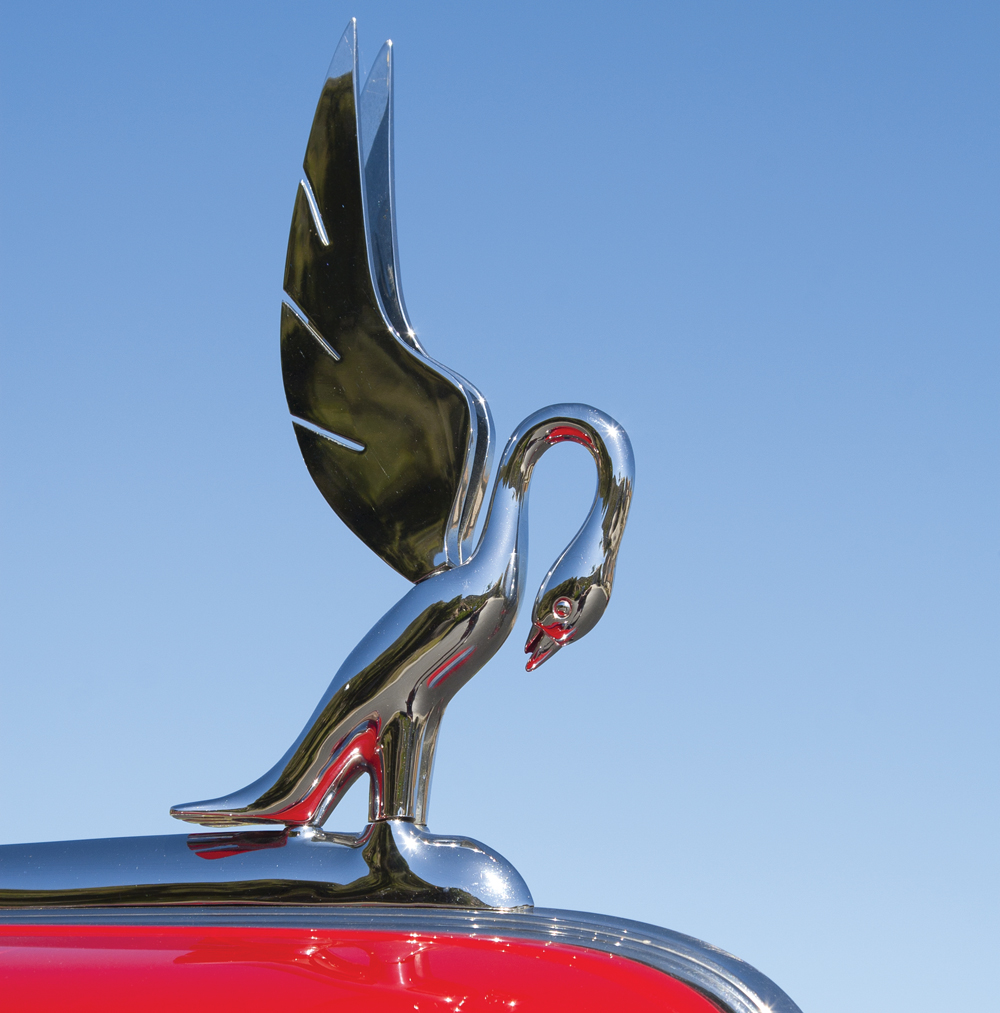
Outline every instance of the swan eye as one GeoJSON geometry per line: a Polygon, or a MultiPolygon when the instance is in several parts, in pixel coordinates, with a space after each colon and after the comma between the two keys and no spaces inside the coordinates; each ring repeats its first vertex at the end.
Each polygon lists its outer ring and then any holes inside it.
{"type": "Polygon", "coordinates": [[[573,604],[571,600],[564,597],[560,597],[553,603],[552,612],[557,619],[564,620],[570,615],[573,609],[573,604]]]}

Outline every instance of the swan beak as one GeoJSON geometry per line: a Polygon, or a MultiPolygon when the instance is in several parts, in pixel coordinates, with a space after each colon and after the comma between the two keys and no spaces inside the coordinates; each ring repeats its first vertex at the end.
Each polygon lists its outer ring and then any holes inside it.
{"type": "Polygon", "coordinates": [[[547,634],[545,630],[536,625],[529,636],[525,648],[525,653],[530,655],[526,665],[526,671],[532,672],[559,650],[562,645],[547,634]]]}

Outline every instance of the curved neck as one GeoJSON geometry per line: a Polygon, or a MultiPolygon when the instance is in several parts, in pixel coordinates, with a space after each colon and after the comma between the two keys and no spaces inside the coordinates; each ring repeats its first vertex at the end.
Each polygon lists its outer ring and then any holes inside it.
{"type": "Polygon", "coordinates": [[[589,450],[595,461],[598,473],[597,492],[587,520],[571,545],[576,543],[591,531],[590,541],[597,539],[610,577],[630,496],[634,470],[631,446],[623,429],[614,419],[597,409],[581,404],[557,404],[539,410],[521,422],[512,433],[501,459],[482,536],[470,563],[489,566],[494,572],[507,572],[514,581],[511,590],[518,599],[524,570],[521,557],[527,557],[528,537],[528,491],[534,466],[548,449],[560,442],[575,442],[589,450]]]}

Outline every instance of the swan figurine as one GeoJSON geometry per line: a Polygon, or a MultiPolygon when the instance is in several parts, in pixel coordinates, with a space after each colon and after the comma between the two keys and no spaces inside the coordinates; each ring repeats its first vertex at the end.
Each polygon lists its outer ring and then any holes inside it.
{"type": "Polygon", "coordinates": [[[634,467],[629,437],[609,415],[585,405],[559,404],[536,411],[515,429],[501,458],[485,524],[476,545],[472,537],[490,478],[492,422],[487,402],[472,384],[427,356],[410,325],[400,289],[394,215],[391,42],[383,46],[363,89],[358,88],[356,31],[352,20],[337,49],[312,124],[290,229],[281,320],[281,350],[284,385],[298,443],[310,474],[332,508],[356,535],[415,586],[385,614],[345,660],[302,732],[275,766],[252,784],[228,796],[173,806],[173,817],[211,827],[282,823],[291,833],[317,832],[357,777],[370,775],[369,823],[404,821],[417,833],[426,827],[429,787],[438,729],[447,703],[497,652],[513,628],[522,594],[527,552],[527,497],[534,466],[549,448],[567,440],[586,447],[597,465],[597,494],[583,526],[546,575],[534,602],[526,668],[532,670],[595,627],[606,609],[632,494],[634,467]]]}

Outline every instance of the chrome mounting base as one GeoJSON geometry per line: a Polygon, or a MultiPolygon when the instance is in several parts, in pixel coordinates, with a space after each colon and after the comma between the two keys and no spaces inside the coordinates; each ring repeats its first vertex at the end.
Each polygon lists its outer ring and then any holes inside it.
{"type": "Polygon", "coordinates": [[[386,820],[369,824],[360,834],[328,833],[313,829],[220,832],[7,845],[0,847],[0,907],[63,907],[109,905],[198,904],[404,904],[498,910],[529,910],[534,903],[523,878],[505,858],[470,838],[435,835],[407,820],[386,820]]]}

